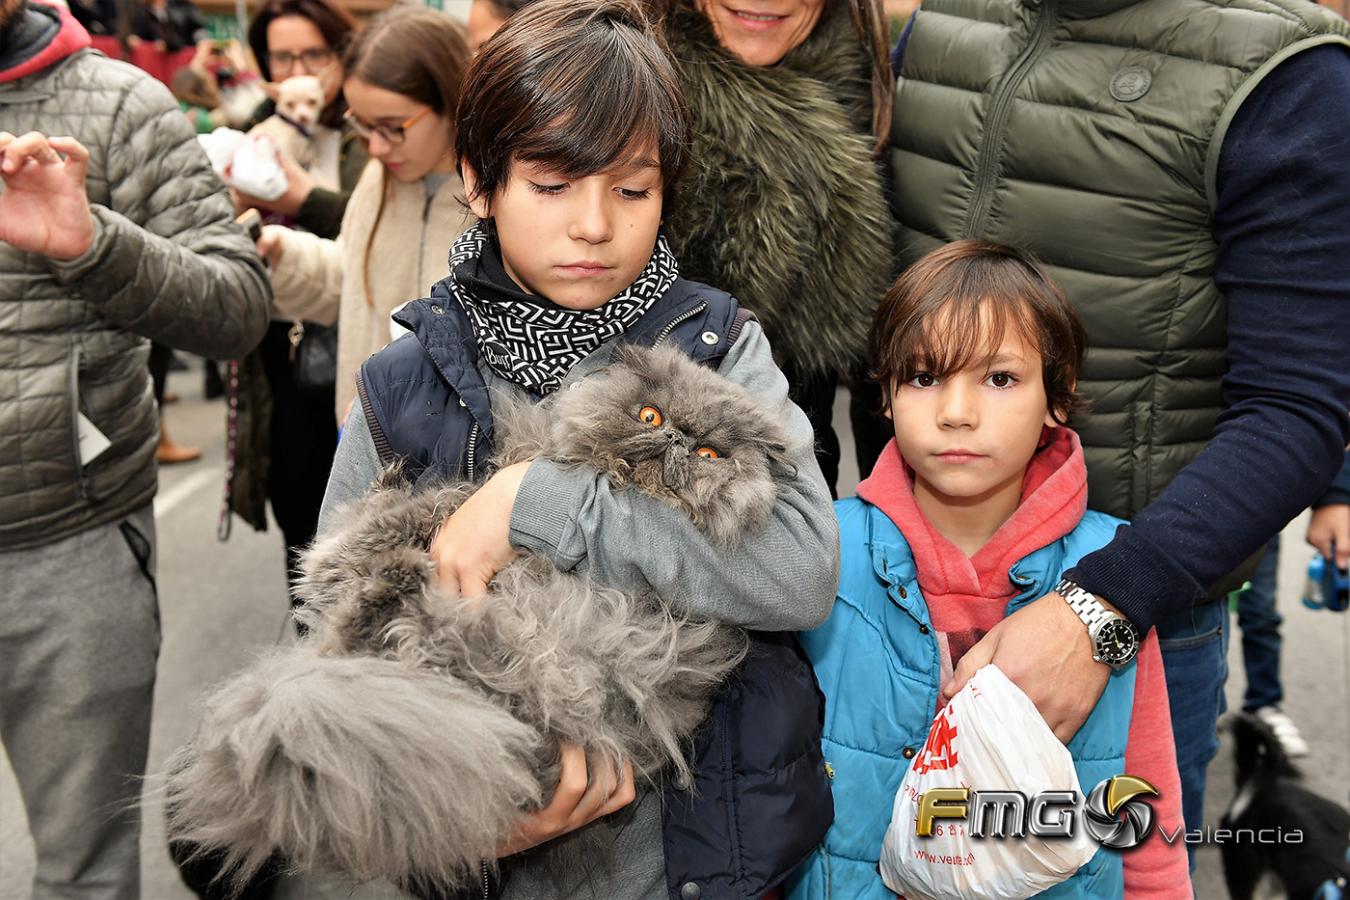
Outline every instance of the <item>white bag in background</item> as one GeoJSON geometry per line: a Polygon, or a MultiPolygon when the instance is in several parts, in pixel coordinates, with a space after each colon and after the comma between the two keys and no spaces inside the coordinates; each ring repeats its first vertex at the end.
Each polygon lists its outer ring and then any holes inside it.
{"type": "Polygon", "coordinates": [[[934,835],[922,838],[915,833],[920,795],[929,789],[967,787],[974,791],[1016,790],[1030,799],[1044,791],[1080,790],[1071,755],[1046,724],[1028,697],[993,664],[983,667],[935,718],[927,743],[907,773],[894,800],[892,819],[881,849],[880,868],[885,884],[908,900],[963,900],[967,898],[1026,898],[1069,878],[1100,849],[1080,826],[1071,838],[969,836],[971,821],[964,819],[935,819],[934,835]]]}
{"type": "Polygon", "coordinates": [[[248,135],[233,129],[218,128],[209,134],[198,135],[198,139],[218,176],[229,186],[265,201],[275,200],[286,192],[289,180],[277,159],[278,149],[275,141],[265,134],[248,135]]]}

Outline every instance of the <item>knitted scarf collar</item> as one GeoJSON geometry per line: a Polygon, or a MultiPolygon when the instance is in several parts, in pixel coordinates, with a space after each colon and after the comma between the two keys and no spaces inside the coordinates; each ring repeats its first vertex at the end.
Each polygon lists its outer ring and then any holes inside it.
{"type": "Polygon", "coordinates": [[[541,396],[555,390],[575,365],[600,346],[633,326],[679,277],[678,265],[663,234],[659,236],[647,265],[632,284],[601,306],[592,310],[572,310],[560,306],[543,297],[522,293],[512,296],[497,291],[495,297],[483,297],[471,289],[457,273],[458,267],[480,258],[493,239],[487,226],[481,221],[458,237],[451,249],[448,268],[456,275],[448,280],[450,290],[470,319],[480,353],[495,373],[541,396]]]}

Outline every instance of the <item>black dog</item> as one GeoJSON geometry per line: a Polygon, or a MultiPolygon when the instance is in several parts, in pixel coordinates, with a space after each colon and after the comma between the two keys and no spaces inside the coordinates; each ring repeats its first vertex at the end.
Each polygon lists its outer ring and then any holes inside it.
{"type": "Polygon", "coordinates": [[[1229,718],[1234,737],[1237,793],[1221,821],[1221,828],[1232,829],[1234,838],[1221,844],[1226,885],[1233,900],[1249,900],[1263,872],[1271,871],[1282,881],[1289,900],[1308,900],[1325,881],[1350,877],[1346,851],[1350,840],[1350,811],[1304,786],[1300,774],[1288,758],[1270,727],[1252,715],[1241,713],[1229,718]],[[1258,842],[1255,836],[1262,830],[1284,835],[1281,843],[1258,842]],[[1237,829],[1251,829],[1251,840],[1236,839],[1237,829]],[[1295,833],[1301,833],[1301,842],[1289,840],[1295,833]]]}

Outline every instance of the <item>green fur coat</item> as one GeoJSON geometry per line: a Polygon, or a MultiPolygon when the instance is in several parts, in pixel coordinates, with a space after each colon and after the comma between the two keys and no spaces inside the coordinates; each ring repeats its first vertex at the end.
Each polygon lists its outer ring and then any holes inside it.
{"type": "Polygon", "coordinates": [[[874,312],[892,277],[893,225],[877,161],[872,158],[870,62],[843,3],[833,3],[810,37],[776,66],[756,67],[741,63],[721,48],[708,21],[696,12],[680,9],[667,18],[666,33],[691,112],[692,142],[690,161],[677,189],[667,228],[686,276],[730,292],[759,317],[779,359],[804,375],[845,370],[864,355],[874,312]]]}

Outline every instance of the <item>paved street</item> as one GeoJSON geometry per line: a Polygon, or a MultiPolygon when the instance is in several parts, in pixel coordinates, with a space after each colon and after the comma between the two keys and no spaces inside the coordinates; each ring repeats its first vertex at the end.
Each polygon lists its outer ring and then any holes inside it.
{"type": "MultiPolygon", "coordinates": [[[[230,541],[218,544],[215,532],[223,475],[223,404],[202,402],[200,372],[174,373],[169,385],[185,399],[167,409],[174,438],[204,448],[203,460],[162,470],[156,516],[159,540],[159,581],[163,634],[151,751],[151,772],[158,771],[168,753],[188,736],[193,706],[203,690],[288,634],[282,550],[277,530],[258,535],[236,520],[230,541]]],[[[1350,774],[1350,667],[1347,646],[1350,616],[1305,610],[1298,602],[1303,570],[1311,552],[1302,545],[1302,524],[1296,521],[1287,532],[1281,568],[1281,606],[1286,616],[1285,672],[1286,706],[1314,748],[1305,766],[1310,784],[1345,803],[1350,774]]],[[[0,764],[0,900],[25,900],[33,864],[24,815],[7,761],[0,764]]],[[[144,835],[144,896],[153,900],[190,900],[190,894],[181,886],[163,848],[161,814],[152,795],[144,835]]],[[[1212,823],[1233,794],[1227,741],[1211,769],[1209,816],[1212,823]]],[[[1201,848],[1196,881],[1198,897],[1225,897],[1216,848],[1201,848]]],[[[287,887],[287,897],[372,897],[386,892],[370,889],[353,894],[349,889],[294,879],[287,887]]],[[[1229,704],[1242,695],[1240,658],[1236,639],[1230,648],[1229,704]]],[[[843,492],[849,494],[857,472],[845,465],[843,492]]]]}

